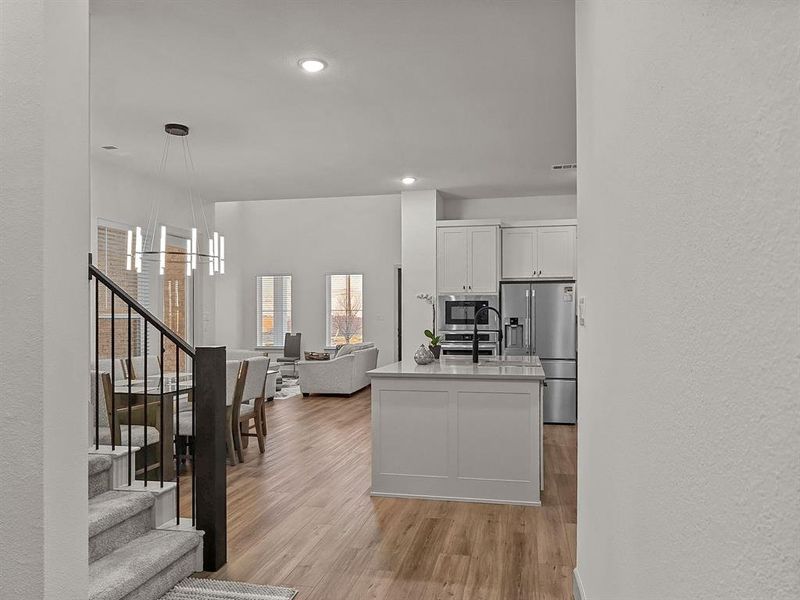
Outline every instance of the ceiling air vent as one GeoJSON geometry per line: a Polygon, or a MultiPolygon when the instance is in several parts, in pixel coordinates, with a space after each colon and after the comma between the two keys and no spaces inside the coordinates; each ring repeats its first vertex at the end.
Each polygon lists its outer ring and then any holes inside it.
{"type": "Polygon", "coordinates": [[[551,166],[551,169],[555,171],[568,170],[573,170],[577,169],[577,163],[566,163],[564,164],[555,164],[551,166]]]}

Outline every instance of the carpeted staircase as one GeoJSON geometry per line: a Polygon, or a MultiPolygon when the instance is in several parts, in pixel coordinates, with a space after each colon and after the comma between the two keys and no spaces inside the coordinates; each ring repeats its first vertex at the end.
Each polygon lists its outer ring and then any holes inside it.
{"type": "Polygon", "coordinates": [[[170,528],[166,526],[156,528],[156,495],[146,491],[118,491],[113,488],[113,459],[103,454],[89,454],[89,497],[89,600],[157,600],[177,583],[197,570],[202,550],[202,533],[194,530],[170,528]]]}

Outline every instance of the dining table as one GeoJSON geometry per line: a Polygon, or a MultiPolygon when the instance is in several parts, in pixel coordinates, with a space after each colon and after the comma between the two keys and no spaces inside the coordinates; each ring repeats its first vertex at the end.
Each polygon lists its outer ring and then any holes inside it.
{"type": "Polygon", "coordinates": [[[172,443],[175,434],[181,435],[190,434],[191,432],[175,432],[175,416],[179,409],[177,405],[185,398],[188,402],[193,402],[193,382],[191,373],[182,373],[178,375],[164,376],[162,390],[161,375],[148,377],[147,379],[119,380],[114,387],[114,401],[118,424],[123,428],[128,424],[129,404],[132,425],[145,425],[156,428],[159,432],[160,439],[165,440],[164,457],[161,467],[165,482],[174,479],[175,473],[174,450],[172,443]],[[162,392],[164,400],[162,404],[162,392]]]}

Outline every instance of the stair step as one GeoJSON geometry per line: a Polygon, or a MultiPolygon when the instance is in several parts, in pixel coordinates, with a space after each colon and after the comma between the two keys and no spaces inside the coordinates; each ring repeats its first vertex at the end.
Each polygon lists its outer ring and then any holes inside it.
{"type": "Polygon", "coordinates": [[[105,455],[93,454],[88,454],[88,472],[90,476],[110,469],[112,465],[111,458],[105,455]]]}
{"type": "Polygon", "coordinates": [[[194,531],[182,531],[152,530],[89,565],[89,600],[155,600],[195,570],[195,554],[202,540],[202,533],[194,531]]]}
{"type": "Polygon", "coordinates": [[[132,540],[145,534],[154,527],[154,514],[152,510],[155,500],[152,494],[137,492],[109,491],[89,499],[89,520],[88,524],[89,542],[89,562],[95,561],[123,546],[132,540]]]}
{"type": "Polygon", "coordinates": [[[113,462],[110,457],[104,455],[88,454],[88,493],[90,498],[94,497],[110,489],[112,484],[111,475],[111,469],[113,462]]]}

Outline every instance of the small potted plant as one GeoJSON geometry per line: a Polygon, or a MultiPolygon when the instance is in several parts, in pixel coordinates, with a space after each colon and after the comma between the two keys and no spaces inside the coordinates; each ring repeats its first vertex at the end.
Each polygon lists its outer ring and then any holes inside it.
{"type": "Polygon", "coordinates": [[[440,357],[441,350],[440,341],[440,336],[435,335],[431,330],[425,330],[424,334],[429,340],[429,348],[437,361],[440,357]]]}
{"type": "Polygon", "coordinates": [[[427,303],[431,306],[432,314],[432,329],[424,331],[424,335],[430,339],[429,348],[435,359],[438,360],[441,352],[440,337],[434,334],[436,330],[436,315],[435,298],[432,294],[420,293],[415,297],[427,303]]]}

